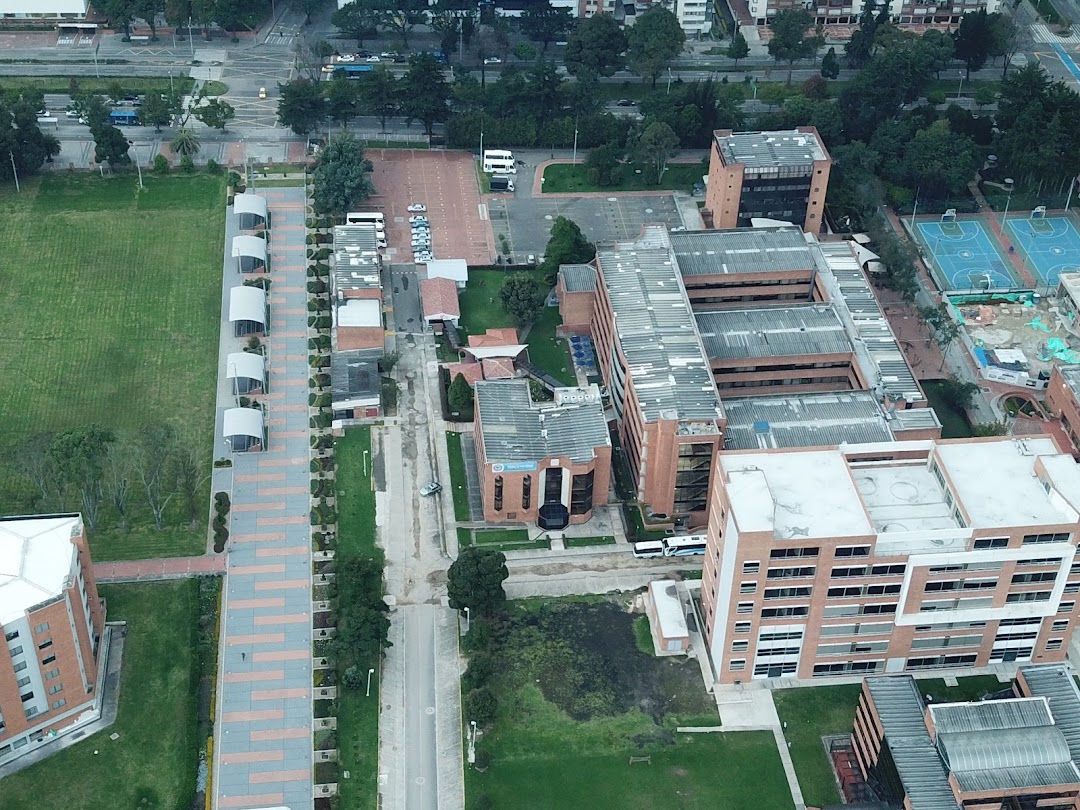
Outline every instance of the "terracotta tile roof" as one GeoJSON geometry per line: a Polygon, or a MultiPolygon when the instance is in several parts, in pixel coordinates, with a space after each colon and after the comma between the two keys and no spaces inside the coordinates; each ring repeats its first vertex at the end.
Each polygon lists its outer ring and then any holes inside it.
{"type": "Polygon", "coordinates": [[[510,327],[505,328],[500,328],[488,329],[486,333],[482,335],[473,335],[469,337],[469,346],[477,348],[486,347],[511,346],[518,344],[516,329],[510,327]]]}
{"type": "Polygon", "coordinates": [[[450,364],[448,368],[451,382],[453,382],[459,374],[463,375],[468,383],[472,385],[484,379],[484,373],[483,366],[479,363],[456,363],[450,364]]]}
{"type": "Polygon", "coordinates": [[[515,374],[514,359],[503,357],[501,358],[495,358],[485,359],[481,361],[484,379],[488,380],[514,378],[515,374]]]}
{"type": "Polygon", "coordinates": [[[429,319],[435,316],[448,315],[456,318],[460,317],[460,310],[457,287],[453,280],[446,278],[434,278],[420,281],[420,289],[424,318],[429,319]]]}

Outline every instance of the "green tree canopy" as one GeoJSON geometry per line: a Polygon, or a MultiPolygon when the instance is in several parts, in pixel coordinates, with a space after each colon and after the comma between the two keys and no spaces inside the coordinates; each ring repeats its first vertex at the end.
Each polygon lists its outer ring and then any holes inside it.
{"type": "Polygon", "coordinates": [[[326,107],[328,115],[332,120],[346,128],[348,121],[357,116],[360,110],[360,97],[361,89],[356,82],[341,76],[337,76],[325,85],[326,107]]]}
{"type": "Polygon", "coordinates": [[[983,7],[977,11],[969,12],[961,17],[960,25],[954,35],[955,56],[964,62],[968,79],[972,70],[980,70],[989,58],[993,35],[987,13],[983,7]]]}
{"type": "Polygon", "coordinates": [[[100,163],[108,163],[113,166],[130,164],[131,159],[128,153],[130,144],[122,132],[116,127],[108,123],[95,127],[91,127],[91,133],[95,141],[95,162],[100,163]]]}
{"type": "Polygon", "coordinates": [[[442,67],[431,53],[411,57],[409,70],[401,81],[403,102],[402,111],[410,117],[420,121],[424,126],[426,134],[430,137],[435,124],[447,120],[450,114],[449,105],[451,90],[444,77],[442,67]]]}
{"type": "Polygon", "coordinates": [[[596,253],[595,246],[587,240],[576,222],[560,215],[555,220],[552,226],[549,240],[546,247],[543,268],[548,275],[555,273],[561,264],[580,264],[592,261],[596,253]]]}
{"type": "Polygon", "coordinates": [[[349,210],[356,210],[359,203],[368,198],[375,192],[371,179],[372,163],[365,159],[362,145],[351,134],[345,133],[332,137],[320,154],[313,175],[314,187],[313,194],[314,206],[317,212],[343,217],[349,210]]]}
{"type": "Polygon", "coordinates": [[[299,78],[280,86],[280,95],[278,105],[278,118],[283,125],[290,127],[297,135],[304,135],[317,128],[326,117],[326,101],[319,83],[309,79],[299,78]]]}
{"type": "Polygon", "coordinates": [[[82,514],[91,530],[96,528],[103,496],[103,474],[109,447],[117,438],[112,430],[101,426],[92,424],[65,432],[56,437],[48,452],[50,458],[55,465],[60,481],[78,496],[82,514]]]}
{"type": "Polygon", "coordinates": [[[628,46],[625,33],[612,14],[597,14],[578,21],[569,37],[565,53],[565,61],[568,72],[580,80],[600,76],[610,77],[624,65],[624,54],[628,46]]]}
{"type": "Polygon", "coordinates": [[[834,47],[830,47],[825,55],[822,59],[820,70],[820,75],[826,79],[834,79],[838,78],[840,71],[840,64],[834,47]]]}
{"type": "Polygon", "coordinates": [[[555,8],[546,0],[538,0],[527,7],[522,13],[519,21],[522,33],[530,39],[541,43],[542,51],[546,51],[550,43],[559,39],[569,31],[573,23],[573,19],[568,9],[564,8],[555,8]]]}
{"type": "Polygon", "coordinates": [[[726,56],[734,60],[734,66],[737,70],[738,61],[749,55],[750,51],[749,45],[740,30],[736,30],[732,38],[725,51],[726,56]]]}
{"type": "Polygon", "coordinates": [[[974,145],[968,137],[952,132],[947,120],[940,120],[917,132],[905,149],[904,167],[908,177],[908,184],[922,189],[922,193],[932,198],[943,199],[965,190],[968,183],[974,179],[977,166],[974,145]]]}
{"type": "Polygon", "coordinates": [[[172,140],[170,145],[173,152],[178,155],[190,157],[197,153],[200,149],[200,140],[198,135],[191,129],[184,128],[177,131],[172,140]]]}
{"type": "Polygon", "coordinates": [[[634,26],[630,28],[628,35],[628,51],[631,68],[644,79],[649,79],[654,88],[661,72],[682,52],[685,42],[685,34],[676,16],[662,5],[655,4],[639,16],[634,26]]]}
{"type": "Polygon", "coordinates": [[[212,98],[194,109],[192,113],[194,117],[206,126],[224,132],[229,122],[234,118],[236,113],[234,107],[224,100],[217,98],[212,98]]]}
{"type": "Polygon", "coordinates": [[[501,552],[469,545],[463,550],[449,568],[447,587],[450,608],[461,610],[467,607],[474,616],[489,615],[502,606],[506,599],[503,583],[508,576],[505,555],[501,552]]]}
{"type": "Polygon", "coordinates": [[[331,22],[344,35],[357,40],[358,47],[363,47],[364,40],[377,35],[379,25],[382,20],[385,4],[377,0],[354,0],[333,12],[331,16],[331,22]]]}
{"type": "Polygon", "coordinates": [[[531,276],[523,273],[518,273],[509,276],[505,281],[500,291],[500,302],[505,310],[518,325],[524,325],[530,323],[538,317],[544,304],[546,292],[541,283],[531,276]]]}
{"type": "Polygon", "coordinates": [[[648,161],[655,174],[656,184],[660,183],[667,168],[668,161],[676,152],[679,145],[679,137],[670,126],[662,122],[654,122],[646,127],[637,144],[637,150],[640,156],[648,161]]]}
{"type": "Polygon", "coordinates": [[[772,36],[768,44],[768,52],[777,62],[786,62],[789,66],[787,84],[791,83],[794,62],[812,57],[822,45],[823,39],[819,33],[808,37],[807,33],[814,23],[814,17],[809,11],[800,8],[780,10],[770,21],[772,36]]]}
{"type": "Polygon", "coordinates": [[[459,373],[454,378],[447,390],[447,403],[451,412],[462,414],[471,414],[473,410],[474,395],[473,390],[464,376],[459,373]]]}
{"type": "Polygon", "coordinates": [[[387,68],[380,66],[373,71],[363,76],[359,84],[360,90],[360,104],[362,112],[379,117],[382,131],[386,131],[386,119],[398,113],[401,103],[398,94],[399,82],[387,68]]]}

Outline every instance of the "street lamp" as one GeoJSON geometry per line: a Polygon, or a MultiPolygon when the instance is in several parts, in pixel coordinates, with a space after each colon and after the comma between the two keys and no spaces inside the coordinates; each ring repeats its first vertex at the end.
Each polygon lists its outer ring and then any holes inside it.
{"type": "Polygon", "coordinates": [[[368,473],[367,457],[368,459],[368,450],[365,449],[363,452],[363,473],[366,477],[368,473]]]}
{"type": "Polygon", "coordinates": [[[572,162],[576,165],[576,157],[578,137],[578,131],[577,126],[575,126],[574,136],[573,153],[573,157],[572,162]]]}
{"type": "Polygon", "coordinates": [[[670,94],[670,88],[672,80],[672,72],[670,67],[668,67],[668,77],[666,94],[670,94]]]}
{"type": "Polygon", "coordinates": [[[466,620],[466,625],[465,632],[468,633],[470,628],[471,620],[471,614],[470,609],[467,605],[464,609],[466,620]]]}
{"type": "Polygon", "coordinates": [[[370,695],[371,678],[375,671],[375,668],[369,668],[367,678],[366,696],[369,697],[370,695]]]}
{"type": "Polygon", "coordinates": [[[1007,202],[1005,208],[1002,219],[1001,224],[1002,229],[1004,229],[1011,200],[1011,196],[1014,189],[1014,181],[1010,178],[1004,178],[1004,184],[1008,192],[1007,202]]]}
{"type": "Polygon", "coordinates": [[[959,100],[961,97],[963,83],[965,76],[964,70],[959,71],[960,75],[960,81],[958,91],[957,99],[959,100]]]}
{"type": "Polygon", "coordinates": [[[11,163],[13,171],[16,188],[18,193],[21,193],[21,190],[19,182],[17,169],[15,160],[14,159],[13,151],[9,151],[9,156],[11,163]]]}
{"type": "Polygon", "coordinates": [[[131,149],[135,156],[135,161],[138,173],[139,187],[141,191],[144,187],[141,171],[141,167],[134,142],[129,140],[128,142],[131,149]]]}

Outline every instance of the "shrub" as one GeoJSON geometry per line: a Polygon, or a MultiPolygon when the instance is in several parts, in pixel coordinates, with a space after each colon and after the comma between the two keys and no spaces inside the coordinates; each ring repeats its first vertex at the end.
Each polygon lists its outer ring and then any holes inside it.
{"type": "Polygon", "coordinates": [[[152,171],[156,174],[163,175],[168,174],[170,167],[168,159],[163,154],[156,154],[152,163],[153,166],[152,171]]]}
{"type": "Polygon", "coordinates": [[[188,155],[183,155],[180,160],[179,166],[182,172],[190,174],[194,171],[194,164],[191,157],[188,155]]]}
{"type": "Polygon", "coordinates": [[[230,506],[230,499],[228,493],[221,491],[215,493],[214,498],[215,507],[220,511],[227,511],[230,506]]]}
{"type": "Polygon", "coordinates": [[[309,421],[311,429],[323,429],[331,427],[333,420],[333,415],[328,412],[324,412],[311,417],[309,421]]]}
{"type": "Polygon", "coordinates": [[[940,90],[934,90],[927,93],[927,100],[930,105],[940,105],[946,103],[946,96],[944,91],[940,90]]]}
{"type": "Polygon", "coordinates": [[[481,726],[485,726],[494,721],[497,710],[497,700],[493,692],[485,686],[468,692],[463,702],[463,714],[466,721],[474,721],[481,726]]]}
{"type": "Polygon", "coordinates": [[[222,172],[222,168],[218,162],[211,158],[208,158],[205,169],[208,174],[215,175],[220,175],[222,172]]]}
{"type": "Polygon", "coordinates": [[[468,669],[462,678],[462,688],[467,692],[486,686],[495,671],[493,659],[488,653],[479,652],[470,657],[468,669]]]}
{"type": "Polygon", "coordinates": [[[316,279],[308,282],[306,286],[308,293],[314,295],[323,295],[329,290],[326,282],[320,279],[316,279]]]}

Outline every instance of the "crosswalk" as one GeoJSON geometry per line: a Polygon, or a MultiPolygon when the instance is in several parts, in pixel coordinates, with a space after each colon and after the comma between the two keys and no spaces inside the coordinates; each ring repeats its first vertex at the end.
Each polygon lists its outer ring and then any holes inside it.
{"type": "Polygon", "coordinates": [[[1067,36],[1061,36],[1053,32],[1043,23],[1037,23],[1032,25],[1031,29],[1033,37],[1036,42],[1047,44],[1067,44],[1080,45],[1080,31],[1075,31],[1067,36]]]}
{"type": "Polygon", "coordinates": [[[265,37],[265,45],[282,46],[291,46],[294,39],[294,34],[290,33],[274,32],[265,37]]]}

